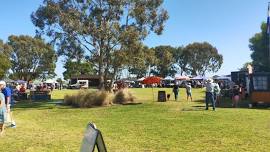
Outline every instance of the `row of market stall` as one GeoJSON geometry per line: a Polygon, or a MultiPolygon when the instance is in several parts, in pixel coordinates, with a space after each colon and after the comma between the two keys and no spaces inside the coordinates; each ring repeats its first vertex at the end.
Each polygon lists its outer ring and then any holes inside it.
{"type": "MultiPolygon", "coordinates": [[[[192,84],[193,87],[203,87],[204,85],[205,80],[206,80],[210,77],[198,76],[192,77],[186,76],[170,77],[170,76],[163,78],[155,76],[151,76],[149,77],[145,77],[137,79],[133,78],[125,79],[121,79],[116,82],[119,83],[124,83],[129,87],[143,87],[151,86],[168,87],[173,87],[174,85],[183,86],[184,86],[187,82],[192,84]]],[[[228,84],[232,81],[231,80],[230,76],[215,76],[211,78],[217,81],[221,81],[225,84],[230,85],[228,84]]]]}
{"type": "Polygon", "coordinates": [[[7,78],[3,79],[3,81],[5,81],[8,85],[12,87],[16,87],[18,85],[22,85],[26,88],[30,89],[35,87],[36,86],[45,85],[49,87],[54,87],[53,89],[59,85],[58,82],[54,81],[56,80],[49,79],[45,81],[39,80],[35,80],[27,82],[28,81],[20,80],[14,80],[7,78]]]}

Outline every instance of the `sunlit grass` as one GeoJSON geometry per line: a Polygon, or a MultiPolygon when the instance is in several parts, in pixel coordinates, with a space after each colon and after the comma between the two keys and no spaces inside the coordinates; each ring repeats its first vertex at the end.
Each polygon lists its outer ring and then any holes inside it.
{"type": "MultiPolygon", "coordinates": [[[[237,109],[229,108],[217,108],[216,112],[210,110],[205,112],[203,102],[204,94],[202,89],[193,89],[193,97],[195,102],[186,102],[185,90],[181,88],[180,96],[180,100],[176,102],[171,95],[171,101],[164,103],[156,102],[158,89],[171,93],[171,89],[165,89],[153,88],[154,100],[151,87],[143,89],[131,89],[138,101],[143,103],[136,105],[117,105],[108,107],[85,109],[73,108],[60,105],[53,102],[41,103],[19,103],[14,110],[14,117],[16,118],[17,128],[15,129],[8,128],[4,136],[0,138],[0,151],[13,152],[50,152],[57,151],[62,152],[79,151],[84,131],[87,123],[93,121],[102,132],[108,151],[118,152],[165,151],[192,151],[222,151],[226,152],[230,151],[269,151],[270,143],[270,113],[269,109],[253,109],[241,108],[237,109]]],[[[77,93],[77,90],[55,90],[52,95],[53,101],[60,101],[67,94],[77,93]]]]}

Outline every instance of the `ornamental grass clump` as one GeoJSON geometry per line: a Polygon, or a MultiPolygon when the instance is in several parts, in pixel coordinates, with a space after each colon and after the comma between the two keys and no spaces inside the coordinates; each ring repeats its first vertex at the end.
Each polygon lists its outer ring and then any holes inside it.
{"type": "Polygon", "coordinates": [[[82,90],[77,93],[79,94],[71,95],[66,95],[64,98],[64,103],[67,105],[74,106],[72,107],[89,108],[99,106],[105,106],[112,105],[113,97],[114,96],[110,93],[109,93],[102,91],[94,91],[82,90]]]}
{"type": "Polygon", "coordinates": [[[113,103],[120,104],[124,104],[133,103],[135,102],[135,98],[131,92],[129,91],[127,90],[129,89],[125,89],[118,91],[115,95],[113,102],[113,103]]]}

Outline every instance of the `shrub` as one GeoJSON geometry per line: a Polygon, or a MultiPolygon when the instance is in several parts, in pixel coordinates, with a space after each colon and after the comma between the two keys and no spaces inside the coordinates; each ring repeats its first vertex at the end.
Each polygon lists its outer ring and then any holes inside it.
{"type": "Polygon", "coordinates": [[[72,107],[89,108],[99,106],[106,106],[111,105],[114,103],[119,104],[123,104],[134,103],[134,101],[135,97],[133,96],[131,92],[130,92],[126,89],[118,91],[114,96],[112,93],[110,93],[102,91],[98,91],[80,90],[77,94],[71,95],[65,95],[64,100],[64,104],[67,105],[74,106],[72,107]]]}
{"type": "Polygon", "coordinates": [[[121,104],[134,103],[134,100],[135,98],[130,91],[127,90],[129,89],[125,89],[118,91],[115,95],[113,102],[114,103],[121,104]]]}
{"type": "Polygon", "coordinates": [[[77,93],[79,94],[71,95],[66,95],[64,98],[64,102],[67,106],[68,105],[75,107],[83,107],[88,108],[98,106],[104,106],[111,105],[112,103],[113,98],[112,94],[106,92],[98,91],[94,91],[82,90],[77,93]]]}

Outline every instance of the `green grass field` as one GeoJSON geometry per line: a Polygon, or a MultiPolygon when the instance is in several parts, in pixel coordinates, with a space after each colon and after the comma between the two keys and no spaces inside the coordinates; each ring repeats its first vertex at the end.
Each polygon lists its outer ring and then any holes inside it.
{"type": "MultiPolygon", "coordinates": [[[[205,111],[203,102],[204,94],[202,89],[193,89],[193,97],[195,101],[191,103],[186,101],[184,89],[181,89],[180,101],[176,102],[174,100],[164,103],[153,102],[152,89],[131,89],[137,98],[136,100],[143,104],[131,105],[115,105],[110,107],[106,107],[86,109],[73,108],[56,104],[54,103],[64,98],[64,94],[77,93],[74,90],[54,91],[52,95],[53,102],[33,103],[18,103],[13,113],[18,127],[14,129],[7,128],[4,136],[0,138],[0,151],[11,152],[74,152],[79,151],[85,128],[88,122],[94,122],[102,132],[107,148],[109,152],[169,152],[174,151],[178,152],[187,151],[193,152],[210,151],[239,152],[254,151],[261,152],[270,150],[270,112],[268,108],[260,109],[236,108],[217,108],[217,111],[205,111]]],[[[154,89],[155,97],[158,90],[163,90],[163,89],[154,89]]],[[[164,89],[170,93],[172,89],[164,89]]]]}

